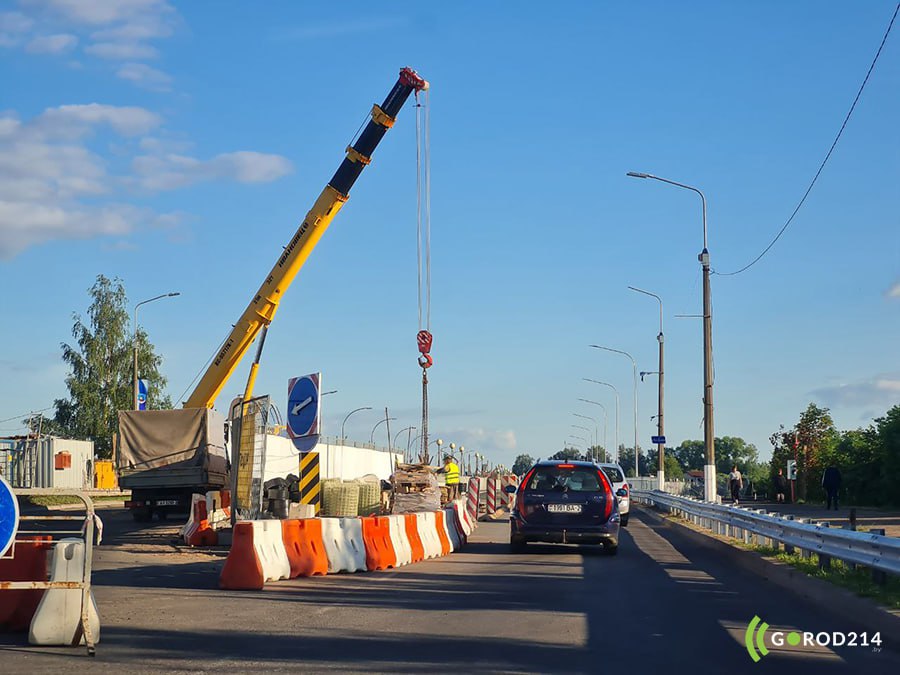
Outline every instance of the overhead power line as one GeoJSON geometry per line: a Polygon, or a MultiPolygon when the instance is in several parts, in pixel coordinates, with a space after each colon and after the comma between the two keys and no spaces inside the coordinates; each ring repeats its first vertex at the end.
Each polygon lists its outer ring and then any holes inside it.
{"type": "Polygon", "coordinates": [[[879,58],[900,9],[899,1],[878,49],[852,104],[831,146],[802,197],[786,222],[768,246],[751,262],[737,271],[729,272],[722,272],[712,271],[721,276],[732,276],[742,273],[754,265],[766,255],[786,230],[803,205],[818,179],[841,137],[849,121],[879,58]]]}

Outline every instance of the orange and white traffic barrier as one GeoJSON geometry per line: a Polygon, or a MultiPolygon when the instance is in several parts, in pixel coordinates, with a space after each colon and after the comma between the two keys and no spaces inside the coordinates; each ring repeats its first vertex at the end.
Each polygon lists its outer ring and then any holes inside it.
{"type": "Polygon", "coordinates": [[[389,521],[389,532],[396,558],[397,567],[410,564],[412,561],[412,549],[406,531],[405,522],[405,516],[401,515],[391,515],[387,517],[389,521]]]}
{"type": "Polygon", "coordinates": [[[515,501],[515,492],[506,493],[506,488],[509,486],[517,486],[518,482],[518,477],[511,474],[509,475],[503,476],[502,483],[503,494],[502,495],[502,501],[510,512],[513,510],[515,501]]]}
{"type": "Polygon", "coordinates": [[[241,590],[262,589],[266,581],[274,581],[291,578],[291,565],[285,548],[281,521],[275,520],[266,521],[244,521],[236,524],[232,534],[232,546],[220,576],[219,588],[241,590]]]}
{"type": "Polygon", "coordinates": [[[328,561],[322,536],[321,520],[316,519],[288,519],[282,521],[283,540],[290,565],[290,574],[291,578],[302,576],[326,575],[328,571],[328,561]]]}
{"type": "Polygon", "coordinates": [[[454,525],[448,519],[453,517],[452,509],[445,509],[435,513],[437,529],[444,556],[460,549],[460,543],[458,534],[454,525]]]}
{"type": "Polygon", "coordinates": [[[397,557],[390,536],[390,522],[388,517],[361,517],[362,530],[365,548],[366,562],[367,569],[371,571],[397,567],[397,557]]]}
{"type": "Polygon", "coordinates": [[[328,573],[366,571],[366,552],[361,523],[359,518],[344,517],[346,518],[321,518],[323,540],[328,561],[328,573]]]}
{"type": "Polygon", "coordinates": [[[440,557],[442,554],[442,549],[440,541],[438,537],[434,512],[422,512],[414,514],[416,515],[418,531],[424,548],[424,554],[426,559],[440,557]]]}
{"type": "Polygon", "coordinates": [[[425,559],[425,550],[423,542],[419,532],[417,515],[415,513],[403,514],[405,530],[411,547],[411,562],[413,563],[421,561],[425,559]]]}
{"type": "Polygon", "coordinates": [[[194,495],[202,498],[194,500],[192,510],[192,517],[187,526],[184,536],[185,543],[191,546],[215,546],[218,542],[218,536],[216,531],[212,529],[209,521],[207,509],[207,499],[201,495],[194,495]]]}

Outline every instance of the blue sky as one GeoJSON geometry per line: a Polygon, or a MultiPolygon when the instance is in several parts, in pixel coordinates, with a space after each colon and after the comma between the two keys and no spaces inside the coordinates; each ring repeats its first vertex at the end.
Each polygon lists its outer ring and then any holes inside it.
{"type": "MultiPolygon", "coordinates": [[[[518,452],[547,456],[583,423],[571,413],[598,415],[580,396],[607,404],[612,441],[612,393],[580,378],[609,380],[622,392],[621,440],[632,444],[631,365],[625,358],[587,348],[593,343],[631,351],[641,370],[656,370],[658,314],[655,300],[626,290],[629,284],[658,293],[665,300],[667,435],[670,445],[702,437],[702,338],[700,321],[673,317],[700,312],[701,207],[695,194],[655,182],[625,178],[628,170],[648,172],[702,188],[709,202],[709,241],[713,270],[731,272],[755,258],[790,214],[833,140],[894,11],[894,2],[618,3],[461,3],[436,8],[417,3],[171,3],[158,0],[26,0],[0,3],[0,266],[3,275],[0,419],[46,407],[65,393],[59,343],[70,339],[71,313],[87,309],[87,291],[97,274],[122,277],[132,302],[175,290],[183,295],[141,308],[140,320],[164,357],[173,400],[183,394],[247,303],[338,163],[356,128],[409,64],[430,80],[433,245],[431,433],[509,464],[518,452]]],[[[780,242],[752,269],[735,277],[713,276],[716,433],[749,439],[767,456],[769,433],[793,422],[810,401],[830,407],[840,428],[855,428],[900,401],[900,219],[898,215],[900,84],[900,45],[892,34],[844,136],[808,201],[780,242]]],[[[288,378],[317,370],[324,372],[326,433],[338,434],[342,417],[354,407],[373,406],[348,421],[348,435],[366,441],[381,408],[390,406],[394,430],[418,423],[421,387],[416,358],[415,141],[413,108],[406,108],[286,297],[269,333],[257,387],[284,408],[288,378]]],[[[639,386],[640,442],[646,448],[655,429],[656,385],[652,377],[639,386]]],[[[244,388],[249,358],[226,387],[219,408],[244,388]]]]}

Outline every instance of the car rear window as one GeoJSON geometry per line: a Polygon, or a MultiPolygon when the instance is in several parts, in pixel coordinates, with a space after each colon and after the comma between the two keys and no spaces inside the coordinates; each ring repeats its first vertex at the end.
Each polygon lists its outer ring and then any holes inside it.
{"type": "Polygon", "coordinates": [[[525,489],[538,492],[551,492],[555,491],[562,492],[595,492],[604,491],[600,478],[595,469],[588,467],[582,467],[578,466],[567,468],[556,466],[541,466],[536,468],[525,489]]]}
{"type": "Polygon", "coordinates": [[[621,471],[616,467],[601,467],[604,472],[612,483],[617,483],[626,481],[621,471]]]}

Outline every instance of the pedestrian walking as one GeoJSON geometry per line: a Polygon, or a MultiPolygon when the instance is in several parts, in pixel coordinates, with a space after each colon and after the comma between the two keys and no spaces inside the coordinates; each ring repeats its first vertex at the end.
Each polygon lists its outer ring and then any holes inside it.
{"type": "Polygon", "coordinates": [[[741,472],[738,469],[736,465],[734,465],[730,474],[729,475],[729,482],[731,494],[734,505],[738,505],[740,491],[743,486],[743,481],[741,472]]]}
{"type": "Polygon", "coordinates": [[[838,510],[838,493],[841,485],[842,479],[840,471],[837,466],[831,464],[824,470],[822,481],[822,486],[826,493],[827,505],[826,507],[829,511],[834,505],[834,510],[838,510]]]}
{"type": "Polygon", "coordinates": [[[787,488],[787,479],[783,474],[783,469],[779,468],[774,480],[776,499],[776,503],[785,503],[785,496],[787,488]]]}

